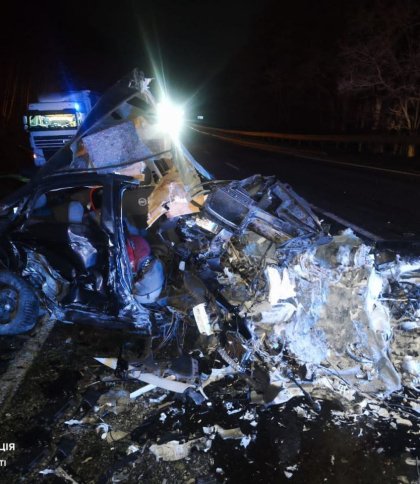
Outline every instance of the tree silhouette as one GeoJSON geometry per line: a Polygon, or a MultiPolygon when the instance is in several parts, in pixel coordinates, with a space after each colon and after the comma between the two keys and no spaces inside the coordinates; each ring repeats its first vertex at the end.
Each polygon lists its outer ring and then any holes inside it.
{"type": "MultiPolygon", "coordinates": [[[[372,130],[380,129],[397,131],[402,133],[413,134],[418,133],[420,126],[420,4],[413,0],[392,1],[386,0],[375,0],[370,3],[366,3],[356,14],[342,47],[341,56],[343,60],[342,74],[338,86],[340,92],[353,95],[362,106],[359,122],[361,127],[369,125],[372,130]]],[[[408,146],[408,156],[415,156],[414,146],[408,146]]]]}

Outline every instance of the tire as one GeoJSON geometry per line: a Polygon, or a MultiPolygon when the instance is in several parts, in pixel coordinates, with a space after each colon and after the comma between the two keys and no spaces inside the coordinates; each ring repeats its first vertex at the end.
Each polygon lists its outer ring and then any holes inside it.
{"type": "Polygon", "coordinates": [[[30,331],[35,325],[38,319],[39,307],[38,297],[32,287],[21,277],[9,271],[0,271],[0,335],[14,335],[24,333],[30,331]]]}

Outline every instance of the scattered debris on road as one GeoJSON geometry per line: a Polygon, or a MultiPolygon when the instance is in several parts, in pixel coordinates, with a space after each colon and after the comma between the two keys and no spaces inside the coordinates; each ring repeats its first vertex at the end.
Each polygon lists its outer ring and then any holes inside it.
{"type": "MultiPolygon", "coordinates": [[[[370,417],[408,428],[413,435],[419,434],[420,350],[420,254],[398,254],[391,245],[379,247],[361,239],[349,229],[331,235],[329,225],[317,217],[308,204],[288,186],[271,177],[254,176],[240,181],[213,181],[184,148],[168,148],[167,139],[158,137],[149,112],[154,106],[145,78],[137,77],[134,88],[119,84],[111,93],[119,99],[110,115],[108,103],[105,117],[100,118],[101,103],[91,112],[93,122],[73,140],[71,158],[63,165],[63,153],[45,167],[44,172],[3,204],[0,231],[4,240],[1,258],[4,269],[0,274],[0,325],[11,334],[31,329],[36,321],[34,294],[42,310],[58,321],[91,324],[100,329],[125,329],[125,341],[114,355],[92,354],[91,385],[101,384],[104,390],[93,403],[70,414],[62,424],[75,441],[89,433],[113,448],[126,449],[120,466],[105,474],[116,479],[118,469],[133,465],[147,453],[164,462],[173,462],[211,451],[214,441],[232,441],[243,454],[260,444],[259,431],[264,410],[291,405],[299,424],[316,420],[330,401],[339,406],[330,415],[337,424],[370,417]],[[135,407],[143,409],[136,415],[135,427],[129,416],[135,407]]],[[[59,460],[40,473],[66,477],[59,460]]],[[[286,478],[292,478],[298,467],[290,464],[282,470],[286,478]]],[[[223,480],[224,468],[216,468],[216,474],[223,480]]]]}

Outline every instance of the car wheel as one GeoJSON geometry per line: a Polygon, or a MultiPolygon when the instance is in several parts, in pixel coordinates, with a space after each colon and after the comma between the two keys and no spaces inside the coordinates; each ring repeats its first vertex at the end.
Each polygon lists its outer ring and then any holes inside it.
{"type": "Polygon", "coordinates": [[[31,330],[35,325],[37,321],[39,309],[39,303],[37,295],[31,286],[21,277],[9,271],[0,271],[0,335],[14,335],[24,333],[31,330]]]}

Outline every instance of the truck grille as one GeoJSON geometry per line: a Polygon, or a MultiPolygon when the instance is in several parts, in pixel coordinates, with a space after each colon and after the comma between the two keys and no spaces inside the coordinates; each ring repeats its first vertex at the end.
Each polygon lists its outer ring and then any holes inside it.
{"type": "Polygon", "coordinates": [[[64,146],[64,144],[68,142],[74,136],[70,135],[65,135],[61,136],[40,136],[34,137],[34,142],[36,147],[43,149],[45,148],[50,149],[54,149],[54,148],[58,149],[64,146]]]}

